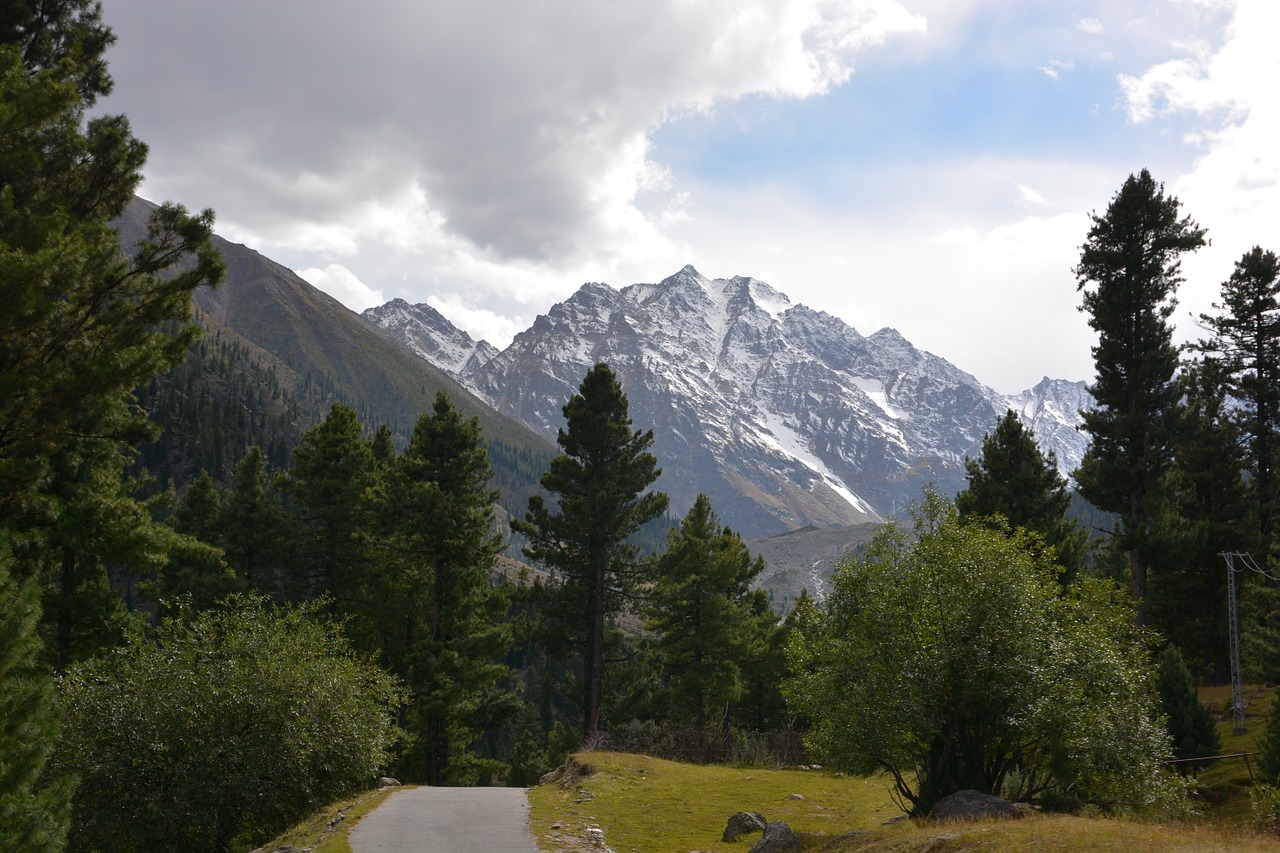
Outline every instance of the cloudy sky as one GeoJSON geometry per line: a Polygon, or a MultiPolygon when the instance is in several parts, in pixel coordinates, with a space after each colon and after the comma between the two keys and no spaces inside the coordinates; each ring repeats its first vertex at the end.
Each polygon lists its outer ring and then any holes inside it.
{"type": "Polygon", "coordinates": [[[1213,245],[1187,261],[1178,317],[1182,337],[1199,336],[1190,316],[1209,309],[1235,260],[1256,243],[1280,251],[1280,5],[1268,0],[501,0],[337,3],[308,0],[105,0],[106,17],[119,38],[109,57],[117,88],[104,107],[126,114],[151,149],[142,195],[217,211],[219,232],[286,264],[357,311],[397,297],[433,305],[458,325],[500,346],[584,282],[658,281],[690,262],[708,277],[754,275],[809,306],[836,314],[865,335],[887,325],[1003,392],[1020,391],[1042,378],[1092,379],[1091,342],[1072,272],[1092,211],[1102,211],[1128,174],[1147,167],[1208,231],[1213,245]]]}

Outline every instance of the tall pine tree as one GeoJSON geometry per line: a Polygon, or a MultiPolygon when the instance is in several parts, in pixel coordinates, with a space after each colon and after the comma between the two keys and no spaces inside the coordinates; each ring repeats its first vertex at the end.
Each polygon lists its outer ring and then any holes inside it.
{"type": "Polygon", "coordinates": [[[1256,508],[1256,540],[1235,545],[1234,551],[1246,546],[1263,568],[1271,564],[1277,509],[1280,504],[1280,485],[1277,481],[1277,468],[1280,464],[1280,262],[1275,253],[1255,247],[1236,262],[1234,273],[1222,284],[1222,302],[1214,304],[1216,314],[1201,314],[1201,320],[1211,333],[1210,339],[1199,342],[1198,349],[1221,365],[1229,395],[1244,405],[1235,418],[1247,441],[1247,468],[1252,476],[1250,485],[1256,508]]]}
{"type": "Polygon", "coordinates": [[[550,468],[541,479],[542,487],[556,499],[556,509],[549,508],[541,496],[531,496],[525,520],[513,519],[513,529],[530,538],[524,554],[558,572],[562,581],[554,610],[581,656],[583,671],[581,707],[585,736],[590,737],[600,730],[604,678],[606,625],[622,609],[624,591],[632,587],[642,574],[636,548],[626,540],[644,523],[661,515],[669,504],[665,493],[645,491],[661,474],[654,456],[648,451],[653,441],[652,431],[633,430],[626,397],[610,365],[600,362],[588,372],[578,391],[563,407],[567,427],[559,430],[557,440],[563,452],[552,460],[550,468]]]}
{"type": "Polygon", "coordinates": [[[1082,413],[1083,427],[1091,442],[1075,478],[1082,496],[1101,509],[1120,516],[1116,545],[1128,558],[1130,589],[1136,625],[1147,624],[1151,511],[1161,478],[1170,459],[1179,417],[1179,400],[1174,378],[1178,365],[1178,350],[1172,342],[1171,315],[1180,281],[1180,256],[1205,245],[1204,231],[1189,218],[1179,218],[1179,203],[1145,170],[1128,178],[1113,198],[1104,215],[1091,214],[1092,224],[1074,272],[1083,295],[1082,308],[1099,337],[1092,350],[1098,378],[1089,389],[1098,406],[1082,413]]]}
{"type": "Polygon", "coordinates": [[[383,568],[385,609],[377,621],[390,617],[385,647],[392,667],[410,687],[411,699],[404,725],[412,739],[400,765],[407,776],[436,785],[466,783],[497,769],[466,750],[482,732],[497,730],[516,710],[515,698],[500,685],[509,672],[502,661],[512,646],[512,633],[504,618],[509,600],[503,589],[493,587],[490,576],[502,544],[494,534],[494,505],[499,493],[488,485],[493,476],[477,418],[466,419],[444,391],[439,391],[431,414],[418,418],[408,446],[390,469],[380,503],[391,552],[383,568]]]}

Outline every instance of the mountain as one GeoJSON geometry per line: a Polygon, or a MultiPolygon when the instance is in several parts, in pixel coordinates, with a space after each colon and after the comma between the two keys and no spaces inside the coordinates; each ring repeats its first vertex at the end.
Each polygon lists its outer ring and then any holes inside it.
{"type": "MultiPolygon", "coordinates": [[[[193,295],[196,317],[206,330],[206,337],[234,345],[256,364],[264,365],[289,394],[300,402],[298,432],[323,418],[333,402],[343,402],[357,411],[368,430],[387,423],[401,444],[405,443],[419,415],[430,411],[438,389],[444,389],[466,415],[479,417],[495,471],[494,484],[502,489],[504,508],[522,513],[552,455],[552,444],[519,423],[500,415],[466,389],[453,375],[427,362],[405,344],[384,333],[283,266],[242,245],[215,236],[214,243],[226,265],[226,281],[217,289],[201,288],[193,295]]],[[[154,204],[135,198],[122,218],[114,223],[124,246],[132,245],[145,234],[146,222],[154,204]]]]}
{"type": "MultiPolygon", "coordinates": [[[[930,481],[947,494],[964,487],[964,458],[979,453],[982,439],[1007,407],[1028,415],[1045,449],[1054,451],[1063,470],[1072,470],[1084,451],[1084,438],[1073,430],[1084,384],[1047,380],[1017,397],[1004,397],[945,360],[915,347],[892,328],[864,336],[838,318],[799,304],[755,278],[708,279],[688,266],[657,284],[635,284],[619,289],[591,282],[541,316],[506,349],[482,363],[470,355],[456,377],[497,410],[551,439],[562,424],[561,408],[593,363],[607,360],[622,379],[635,425],[655,432],[654,451],[665,471],[657,486],[671,495],[673,513],[683,514],[699,491],[707,493],[724,522],[748,536],[762,537],[812,525],[826,527],[877,522],[898,514],[930,481]]],[[[408,329],[421,336],[439,324],[419,306],[365,312],[366,318],[409,343],[408,329]]],[[[417,339],[417,352],[441,366],[457,362],[459,349],[417,339]]]]}
{"type": "Polygon", "coordinates": [[[475,341],[464,331],[457,328],[428,304],[411,305],[402,299],[395,299],[386,304],[365,310],[362,316],[404,343],[425,361],[464,381],[480,366],[498,354],[498,350],[486,341],[475,341]]]}

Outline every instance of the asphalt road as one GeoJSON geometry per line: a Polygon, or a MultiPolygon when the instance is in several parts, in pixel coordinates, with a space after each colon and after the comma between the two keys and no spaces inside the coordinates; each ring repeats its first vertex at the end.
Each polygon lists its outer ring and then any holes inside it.
{"type": "Polygon", "coordinates": [[[360,820],[350,833],[352,853],[539,853],[528,828],[529,804],[523,788],[473,788],[419,787],[396,791],[377,808],[360,820]]]}

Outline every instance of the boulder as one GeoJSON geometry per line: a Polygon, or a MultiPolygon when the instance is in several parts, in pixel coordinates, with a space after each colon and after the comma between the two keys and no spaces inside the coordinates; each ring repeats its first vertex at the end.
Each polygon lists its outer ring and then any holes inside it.
{"type": "Polygon", "coordinates": [[[381,777],[378,781],[378,788],[398,787],[402,784],[396,779],[392,777],[381,777]]]}
{"type": "Polygon", "coordinates": [[[801,840],[791,828],[784,821],[775,821],[767,824],[762,837],[751,849],[749,853],[792,853],[801,849],[801,840]]]}
{"type": "Polygon", "coordinates": [[[929,818],[932,822],[939,823],[988,819],[1003,819],[1020,818],[1023,814],[1013,803],[1001,797],[972,790],[961,790],[942,798],[935,803],[929,814],[929,818]]]}
{"type": "Polygon", "coordinates": [[[739,836],[753,832],[766,830],[768,823],[763,816],[755,812],[737,812],[729,818],[727,826],[722,837],[723,842],[734,842],[739,836]]]}

